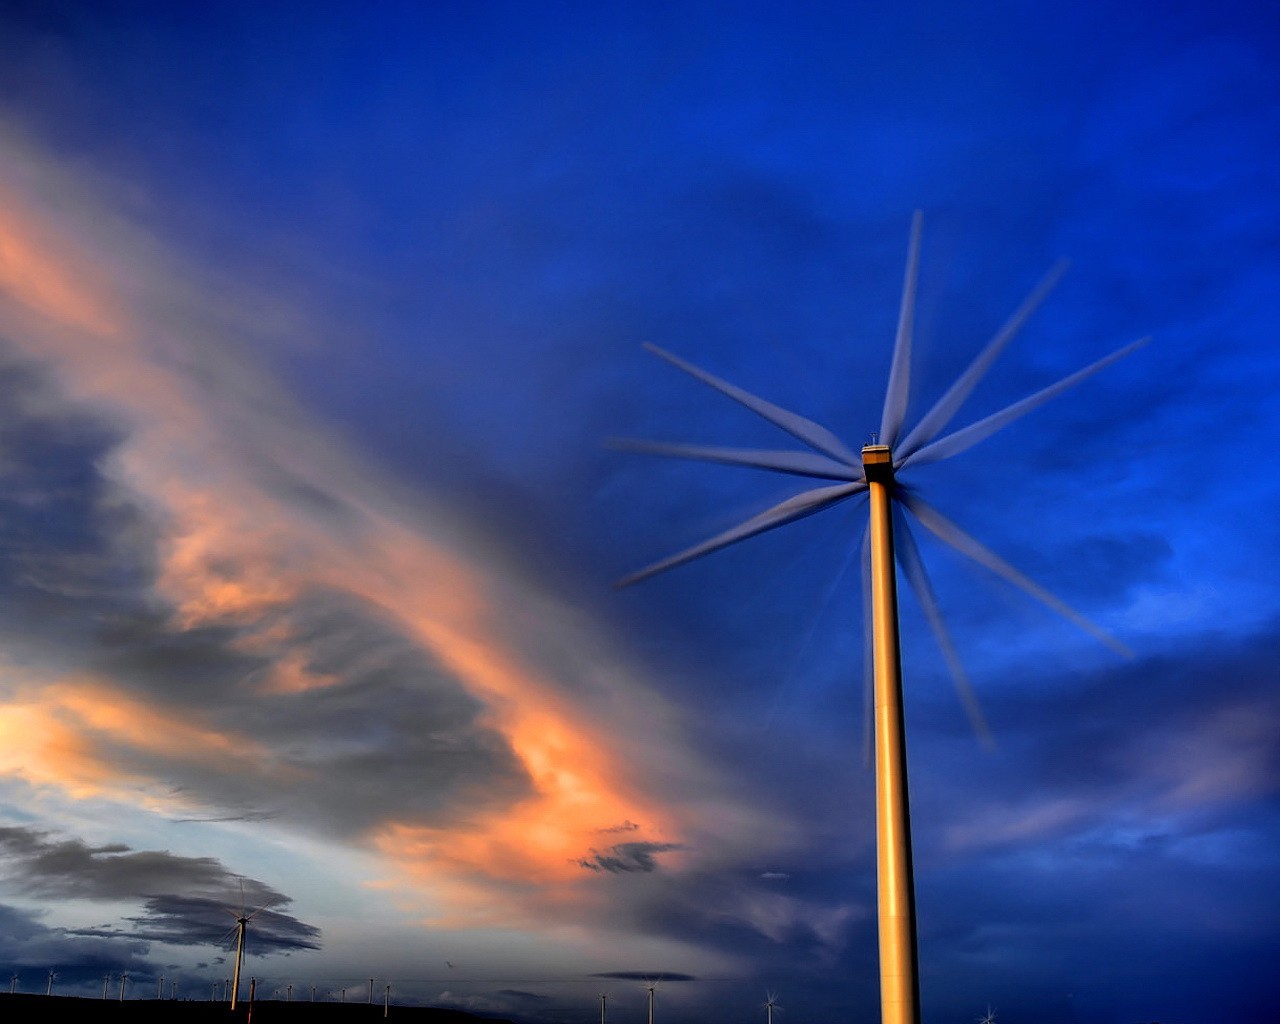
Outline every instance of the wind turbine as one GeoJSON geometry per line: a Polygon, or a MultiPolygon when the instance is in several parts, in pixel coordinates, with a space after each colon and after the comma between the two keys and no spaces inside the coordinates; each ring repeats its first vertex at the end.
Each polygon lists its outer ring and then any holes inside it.
{"type": "Polygon", "coordinates": [[[1049,272],[949,389],[910,431],[903,432],[909,387],[910,357],[922,221],[919,211],[913,217],[896,338],[878,438],[856,453],[827,428],[756,396],[650,344],[646,349],[786,432],[811,450],[759,450],[632,440],[614,441],[614,447],[644,453],[762,469],[835,482],[802,492],[713,537],[629,575],[615,585],[623,588],[761,533],[805,517],[867,492],[871,519],[864,540],[864,573],[870,616],[866,623],[873,664],[879,938],[882,1024],[919,1024],[918,968],[900,660],[895,557],[917,597],[944,656],[975,730],[984,740],[989,733],[952,643],[907,521],[908,514],[945,543],[1000,576],[1116,650],[1128,653],[1118,642],[961,529],[898,480],[898,473],[957,455],[1145,344],[1145,338],[1123,347],[1030,396],[949,435],[939,437],[998,356],[1056,284],[1064,269],[1060,264],[1049,272]]]}
{"type": "Polygon", "coordinates": [[[764,1005],[767,1012],[767,1020],[766,1024],[773,1024],[773,1013],[775,1008],[782,1009],[777,1003],[777,994],[771,991],[766,993],[766,1001],[764,1005]]]}
{"type": "Polygon", "coordinates": [[[232,915],[236,921],[234,928],[236,939],[235,962],[231,984],[230,1010],[234,1011],[237,1005],[247,926],[251,920],[279,900],[270,900],[251,912],[246,913],[244,909],[242,882],[241,891],[241,910],[238,915],[233,911],[225,907],[221,908],[227,913],[232,915]]]}
{"type": "Polygon", "coordinates": [[[989,1005],[986,1014],[981,1017],[976,1019],[977,1024],[995,1024],[996,1018],[996,1014],[989,1005]]]}

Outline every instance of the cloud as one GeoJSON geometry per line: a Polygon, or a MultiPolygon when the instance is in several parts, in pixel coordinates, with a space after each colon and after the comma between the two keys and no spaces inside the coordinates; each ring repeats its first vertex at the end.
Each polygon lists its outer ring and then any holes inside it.
{"type": "Polygon", "coordinates": [[[252,914],[256,947],[262,952],[319,947],[319,930],[281,911],[292,900],[261,881],[234,874],[213,857],[184,857],[164,851],[136,851],[122,844],[91,846],[78,839],[55,838],[43,830],[29,827],[0,826],[0,862],[8,882],[20,885],[24,893],[56,900],[142,901],[144,914],[127,918],[129,928],[66,929],[68,935],[189,945],[221,942],[238,915],[252,914]]]}
{"type": "Polygon", "coordinates": [[[550,914],[573,920],[598,913],[587,873],[650,873],[660,852],[696,856],[703,832],[722,850],[743,844],[752,810],[683,740],[681,720],[612,648],[606,631],[481,541],[471,523],[392,482],[314,421],[273,383],[253,349],[279,343],[266,334],[293,326],[293,315],[268,298],[185,265],[180,279],[153,239],[95,206],[91,191],[15,140],[13,162],[0,184],[11,255],[0,313],[0,394],[11,398],[0,418],[5,521],[0,531],[0,598],[12,670],[0,682],[0,769],[36,787],[147,806],[171,821],[264,821],[379,852],[389,878],[421,890],[439,922],[487,921],[501,905],[531,928],[550,914]],[[596,851],[602,827],[635,835],[635,842],[596,851]],[[24,260],[59,286],[29,293],[24,260]]]}
{"type": "Polygon", "coordinates": [[[592,850],[589,858],[580,859],[577,863],[592,871],[614,873],[653,872],[657,867],[656,855],[681,848],[679,844],[646,842],[633,842],[614,845],[603,852],[592,850]]]}
{"type": "Polygon", "coordinates": [[[225,900],[194,896],[166,895],[147,899],[144,914],[126,919],[132,927],[130,937],[179,945],[226,944],[229,920],[234,931],[236,917],[242,915],[249,919],[246,928],[246,949],[259,953],[321,948],[319,929],[271,907],[290,902],[283,897],[266,905],[245,904],[228,906],[225,900]]]}
{"type": "MultiPolygon", "coordinates": [[[[46,897],[114,900],[192,888],[234,890],[241,880],[213,858],[182,857],[163,851],[135,851],[122,844],[91,846],[77,839],[53,839],[49,833],[33,827],[0,826],[0,859],[10,879],[19,881],[27,891],[46,897]]],[[[260,883],[250,882],[251,891],[270,892],[260,883]]]]}

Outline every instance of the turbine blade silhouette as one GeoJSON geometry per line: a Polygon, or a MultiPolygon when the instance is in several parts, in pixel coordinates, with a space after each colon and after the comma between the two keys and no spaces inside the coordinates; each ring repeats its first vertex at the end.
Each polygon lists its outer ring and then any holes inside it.
{"type": "Polygon", "coordinates": [[[913,513],[923,526],[947,544],[1047,606],[1121,655],[1131,658],[1132,652],[1107,632],[1077,612],[1043,587],[1033,581],[918,497],[904,492],[899,500],[913,513]]]}
{"type": "Polygon", "coordinates": [[[1050,386],[940,440],[921,448],[901,462],[902,467],[916,466],[952,457],[982,441],[1015,420],[1028,413],[1146,344],[1151,338],[1144,337],[1117,350],[1050,386]]]}
{"type": "Polygon", "coordinates": [[[895,503],[895,548],[897,559],[924,612],[926,619],[943,654],[957,691],[973,729],[985,749],[994,750],[995,742],[970,681],[947,630],[934,592],[916,542],[900,503],[895,503]]]}
{"type": "Polygon", "coordinates": [[[858,481],[810,490],[794,496],[776,505],[762,513],[708,540],[620,579],[614,585],[616,589],[621,589],[715,551],[764,532],[808,516],[867,489],[866,482],[858,481]]]}
{"type": "Polygon", "coordinates": [[[717,377],[654,345],[647,343],[643,346],[649,351],[749,409],[817,451],[853,466],[860,466],[859,457],[828,429],[801,416],[777,406],[717,377]]]}
{"type": "Polygon", "coordinates": [[[922,213],[918,209],[913,215],[898,325],[881,423],[880,442],[893,447],[905,417],[909,394],[910,359],[922,226],[922,213]]]}
{"type": "Polygon", "coordinates": [[[895,449],[896,465],[902,465],[910,455],[930,442],[944,429],[987,372],[1000,352],[1009,344],[1064,275],[1069,265],[1067,261],[1061,260],[1043,277],[1010,318],[942,397],[922,418],[895,449]]]}
{"type": "Polygon", "coordinates": [[[863,479],[861,470],[836,461],[826,456],[810,452],[779,450],[758,450],[617,438],[606,441],[606,446],[615,450],[692,460],[744,466],[809,477],[850,481],[863,479]]]}

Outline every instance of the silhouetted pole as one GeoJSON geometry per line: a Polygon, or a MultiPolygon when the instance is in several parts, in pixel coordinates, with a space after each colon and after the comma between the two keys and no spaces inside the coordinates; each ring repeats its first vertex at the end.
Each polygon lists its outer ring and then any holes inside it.
{"type": "Polygon", "coordinates": [[[105,1000],[108,998],[108,989],[110,978],[110,973],[104,976],[102,999],[105,1000]]]}
{"type": "Polygon", "coordinates": [[[256,978],[251,976],[249,992],[249,1004],[246,1021],[246,1024],[251,1024],[255,1000],[256,990],[256,978]]]}
{"type": "Polygon", "coordinates": [[[873,633],[878,905],[882,1024],[920,1024],[914,893],[910,828],[892,520],[892,489],[894,485],[892,454],[887,445],[868,445],[861,450],[870,499],[871,584],[873,633]]]}
{"type": "Polygon", "coordinates": [[[389,1007],[389,995],[391,986],[388,983],[385,987],[384,1002],[384,1018],[388,1017],[389,1007]]]}
{"type": "Polygon", "coordinates": [[[601,1017],[600,1015],[601,1024],[606,1024],[606,1012],[607,994],[602,993],[600,998],[601,1004],[601,1017]]]}
{"type": "Polygon", "coordinates": [[[369,985],[368,1004],[372,1004],[373,995],[374,979],[370,977],[369,981],[369,985]]]}

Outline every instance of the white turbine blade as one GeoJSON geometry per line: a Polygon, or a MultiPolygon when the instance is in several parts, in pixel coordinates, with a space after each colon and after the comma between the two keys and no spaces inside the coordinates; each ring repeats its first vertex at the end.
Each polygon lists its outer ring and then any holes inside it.
{"type": "Polygon", "coordinates": [[[1146,344],[1151,338],[1145,337],[1117,350],[1052,385],[934,443],[920,449],[902,461],[902,467],[914,466],[949,458],[964,451],[990,436],[1011,422],[1032,411],[1048,401],[1146,344]]]}
{"type": "Polygon", "coordinates": [[[910,585],[917,597],[947,663],[955,686],[975,734],[986,749],[993,750],[995,743],[976,696],[943,621],[935,594],[915,540],[900,506],[895,505],[895,524],[898,532],[895,541],[896,555],[910,585]]]}
{"type": "Polygon", "coordinates": [[[810,490],[794,496],[745,522],[706,541],[625,577],[614,584],[616,590],[623,588],[748,538],[815,513],[867,488],[866,482],[858,481],[810,490]]]}
{"type": "Polygon", "coordinates": [[[862,535],[861,550],[862,571],[861,575],[864,642],[863,647],[863,751],[864,767],[871,768],[874,754],[874,634],[872,583],[872,565],[870,541],[870,523],[869,519],[862,535]]]}
{"type": "Polygon", "coordinates": [[[913,215],[899,318],[879,437],[880,443],[893,447],[903,422],[909,395],[910,360],[922,224],[922,214],[918,209],[913,215]]]}
{"type": "Polygon", "coordinates": [[[606,446],[616,450],[660,456],[751,467],[810,477],[850,481],[862,479],[862,471],[816,453],[779,450],[757,450],[628,439],[608,439],[606,446]]]}
{"type": "Polygon", "coordinates": [[[896,462],[900,465],[914,452],[930,442],[944,429],[989,369],[996,358],[1016,335],[1062,277],[1069,264],[1064,260],[1058,262],[1041,280],[1009,319],[944,395],[925,415],[895,450],[896,462]]]}
{"type": "Polygon", "coordinates": [[[762,399],[705,371],[654,345],[646,343],[644,347],[649,351],[749,409],[816,450],[850,465],[860,466],[860,457],[855,454],[829,430],[814,422],[762,399]]]}
{"type": "Polygon", "coordinates": [[[1131,657],[1133,652],[1104,630],[1088,620],[1044,588],[1034,582],[916,496],[902,493],[901,500],[923,525],[947,544],[1025,592],[1123,656],[1131,657]]]}

